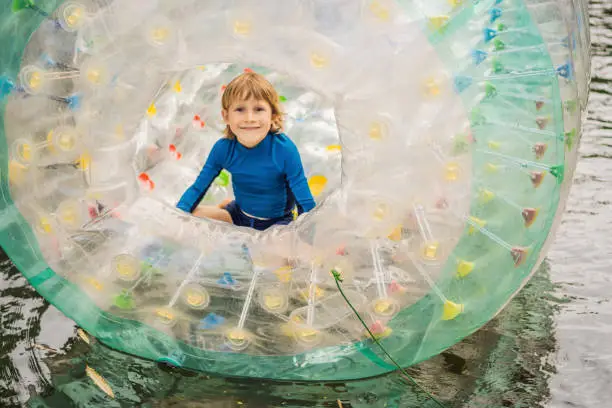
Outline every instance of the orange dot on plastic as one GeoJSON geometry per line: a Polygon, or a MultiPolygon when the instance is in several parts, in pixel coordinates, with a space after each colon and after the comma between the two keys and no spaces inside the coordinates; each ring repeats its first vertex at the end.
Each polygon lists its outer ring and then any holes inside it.
{"type": "Polygon", "coordinates": [[[537,218],[539,214],[539,209],[535,208],[526,208],[522,210],[521,214],[524,220],[524,224],[526,228],[528,228],[534,223],[537,218]]]}
{"type": "Polygon", "coordinates": [[[524,263],[527,258],[528,253],[528,249],[523,247],[514,247],[511,251],[511,255],[513,259],[515,268],[520,266],[524,263]]]}
{"type": "Polygon", "coordinates": [[[534,188],[538,188],[541,184],[544,178],[545,174],[544,172],[538,171],[534,171],[530,173],[530,179],[534,188]]]}
{"type": "Polygon", "coordinates": [[[541,159],[545,154],[547,150],[548,146],[546,143],[538,142],[540,143],[536,143],[533,147],[533,150],[537,160],[541,159]]]}

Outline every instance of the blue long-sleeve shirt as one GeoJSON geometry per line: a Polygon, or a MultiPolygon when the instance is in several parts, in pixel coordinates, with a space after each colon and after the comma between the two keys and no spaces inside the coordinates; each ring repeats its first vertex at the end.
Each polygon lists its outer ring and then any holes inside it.
{"type": "Polygon", "coordinates": [[[298,149],[292,141],[283,133],[269,133],[262,141],[252,148],[247,148],[234,139],[223,138],[218,140],[213,147],[202,170],[193,185],[186,190],[177,205],[178,208],[190,213],[194,210],[203,198],[211,184],[224,168],[232,174],[232,183],[236,202],[241,209],[249,215],[262,218],[275,218],[284,216],[297,205],[298,213],[307,212],[315,207],[315,202],[310,191],[304,172],[298,149]]]}

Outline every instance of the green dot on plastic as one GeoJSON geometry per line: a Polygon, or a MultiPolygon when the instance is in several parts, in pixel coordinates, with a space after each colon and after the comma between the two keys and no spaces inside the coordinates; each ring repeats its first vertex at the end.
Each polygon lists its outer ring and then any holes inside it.
{"type": "Polygon", "coordinates": [[[216,184],[222,187],[226,187],[229,185],[230,179],[230,175],[228,171],[222,170],[222,171],[219,175],[215,180],[216,184]]]}

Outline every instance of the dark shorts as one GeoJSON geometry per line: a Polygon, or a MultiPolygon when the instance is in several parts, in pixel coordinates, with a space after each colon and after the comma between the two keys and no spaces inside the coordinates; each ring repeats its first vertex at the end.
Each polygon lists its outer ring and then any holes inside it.
{"type": "Polygon", "coordinates": [[[266,220],[262,220],[248,216],[241,210],[234,200],[229,203],[225,208],[229,213],[234,225],[248,227],[261,231],[265,230],[274,225],[287,225],[293,221],[293,214],[289,213],[281,217],[266,220]]]}

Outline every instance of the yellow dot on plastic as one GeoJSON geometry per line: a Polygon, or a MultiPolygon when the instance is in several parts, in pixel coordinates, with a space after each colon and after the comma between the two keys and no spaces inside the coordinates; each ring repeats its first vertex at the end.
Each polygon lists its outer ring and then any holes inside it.
{"type": "Polygon", "coordinates": [[[431,96],[437,96],[441,94],[441,89],[440,82],[436,78],[430,77],[425,80],[424,85],[424,91],[426,95],[431,96]]]}
{"type": "Polygon", "coordinates": [[[76,8],[72,10],[72,12],[67,16],[66,16],[65,20],[68,25],[72,27],[77,26],[83,14],[83,10],[80,8],[76,8]]]}
{"type": "Polygon", "coordinates": [[[468,275],[473,271],[474,267],[474,263],[463,260],[459,260],[458,264],[457,265],[457,275],[462,278],[467,276],[468,275]]]}
{"type": "Polygon", "coordinates": [[[206,70],[206,66],[205,65],[201,65],[197,67],[200,71],[204,71],[206,70]]]}
{"type": "Polygon", "coordinates": [[[177,80],[174,84],[173,86],[173,90],[177,93],[178,93],[182,92],[182,89],[181,82],[177,80]]]}
{"type": "Polygon", "coordinates": [[[374,220],[379,221],[383,221],[387,216],[389,212],[389,207],[385,204],[383,203],[378,205],[374,211],[373,216],[374,220]]]}
{"type": "Polygon", "coordinates": [[[32,159],[32,150],[30,145],[26,143],[24,143],[19,146],[18,152],[22,160],[26,162],[30,162],[32,159]]]}
{"type": "Polygon", "coordinates": [[[390,18],[390,13],[389,9],[383,6],[380,2],[375,0],[371,2],[369,8],[372,13],[380,20],[383,21],[388,21],[390,18]]]}
{"type": "Polygon", "coordinates": [[[320,69],[324,68],[328,65],[329,61],[326,57],[318,53],[314,52],[313,51],[310,55],[310,62],[312,66],[318,69],[320,69]]]}
{"type": "Polygon", "coordinates": [[[398,225],[389,235],[388,238],[393,241],[400,241],[402,238],[402,233],[403,227],[402,225],[398,225]]]}
{"type": "Polygon", "coordinates": [[[267,309],[272,310],[280,309],[283,305],[284,304],[284,300],[282,296],[275,294],[269,294],[264,296],[264,303],[267,309]]]}
{"type": "MultiPolygon", "coordinates": [[[[393,331],[391,328],[387,327],[385,327],[383,331],[379,333],[373,333],[375,339],[380,340],[385,338],[391,335],[393,331]]],[[[366,334],[367,334],[369,335],[370,334],[366,332],[366,334]]]]}
{"type": "Polygon", "coordinates": [[[296,331],[296,334],[300,340],[304,341],[306,343],[312,343],[316,341],[318,337],[319,333],[317,330],[309,328],[301,328],[296,331]]]}
{"type": "Polygon", "coordinates": [[[446,165],[445,172],[445,179],[448,181],[456,181],[459,177],[460,166],[456,163],[449,163],[446,165]]]}
{"type": "Polygon", "coordinates": [[[187,291],[186,296],[185,298],[188,305],[196,307],[199,306],[203,305],[206,301],[206,297],[203,292],[197,290],[191,289],[187,291]]]}
{"type": "Polygon", "coordinates": [[[53,140],[54,134],[53,130],[50,130],[47,134],[47,135],[46,139],[48,144],[47,146],[47,150],[48,148],[49,152],[53,153],[55,152],[55,148],[53,144],[53,140]]]}
{"type": "Polygon", "coordinates": [[[430,27],[435,30],[439,30],[443,28],[448,22],[450,18],[449,17],[448,15],[442,15],[438,16],[434,16],[428,19],[430,27]]]}
{"type": "Polygon", "coordinates": [[[78,216],[76,210],[73,206],[63,207],[59,215],[61,221],[65,223],[65,224],[72,225],[76,224],[78,216]]]}
{"type": "Polygon", "coordinates": [[[318,197],[324,190],[327,183],[327,179],[325,176],[321,175],[312,175],[308,181],[308,185],[310,189],[312,194],[314,197],[318,197]]]}
{"type": "Polygon", "coordinates": [[[91,83],[94,84],[98,84],[101,82],[102,78],[102,74],[100,70],[92,68],[87,71],[86,76],[87,80],[91,83]]]}
{"type": "Polygon", "coordinates": [[[379,122],[374,122],[370,124],[368,132],[369,137],[373,140],[379,140],[383,139],[387,132],[387,128],[386,127],[383,123],[379,122]]]}
{"type": "Polygon", "coordinates": [[[376,302],[373,308],[376,313],[380,315],[388,315],[393,313],[394,308],[394,304],[391,302],[385,299],[381,299],[377,301],[376,302]]]}
{"type": "Polygon", "coordinates": [[[495,194],[489,190],[485,189],[481,189],[478,196],[480,202],[483,204],[489,203],[491,201],[495,198],[495,194]]]}
{"type": "Polygon", "coordinates": [[[435,241],[431,241],[424,244],[422,252],[423,257],[427,260],[436,260],[438,255],[438,251],[440,246],[439,242],[435,241]]]}
{"type": "Polygon", "coordinates": [[[342,145],[338,144],[327,145],[326,150],[329,152],[340,152],[341,150],[341,146],[342,145]]]}
{"type": "Polygon", "coordinates": [[[282,334],[288,337],[291,337],[296,335],[295,327],[291,324],[283,324],[281,325],[280,326],[280,330],[282,334]]]}
{"type": "Polygon", "coordinates": [[[442,320],[452,320],[456,318],[460,314],[464,311],[464,305],[455,303],[449,300],[447,300],[444,304],[442,318],[442,320]]]}
{"type": "Polygon", "coordinates": [[[232,330],[228,335],[228,339],[235,342],[242,342],[246,340],[246,336],[245,332],[239,329],[235,329],[237,330],[232,330]]]}
{"type": "MultiPolygon", "coordinates": [[[[483,220],[473,216],[470,216],[469,219],[470,220],[472,224],[476,224],[478,227],[483,228],[486,226],[487,222],[486,220],[483,220]]],[[[470,225],[468,229],[468,234],[472,235],[473,234],[475,233],[476,229],[474,225],[470,225]]]]}
{"type": "Polygon", "coordinates": [[[73,149],[76,143],[75,136],[73,133],[69,132],[61,132],[57,141],[57,145],[63,150],[65,151],[69,151],[73,149]]]}
{"type": "Polygon", "coordinates": [[[89,278],[87,281],[88,284],[92,287],[98,291],[102,291],[104,289],[104,285],[101,282],[94,278],[89,278]]]}
{"type": "Polygon", "coordinates": [[[157,110],[155,105],[156,104],[152,103],[147,110],[147,115],[151,117],[156,115],[157,114],[157,110]]]}
{"type": "Polygon", "coordinates": [[[292,275],[292,270],[291,266],[287,265],[286,265],[275,270],[274,272],[280,282],[287,283],[291,281],[292,275]]]}
{"type": "MultiPolygon", "coordinates": [[[[315,286],[314,291],[314,296],[315,300],[317,300],[324,296],[325,292],[324,289],[321,288],[317,286],[315,286]]],[[[307,301],[309,299],[310,295],[310,290],[311,289],[307,288],[300,292],[301,296],[302,296],[303,300],[307,301]]]]}
{"type": "Polygon", "coordinates": [[[494,150],[499,150],[501,145],[499,142],[495,141],[489,141],[487,144],[489,148],[489,149],[494,150]]]}
{"type": "Polygon", "coordinates": [[[152,30],[151,31],[151,38],[154,42],[158,43],[162,43],[167,40],[170,34],[170,30],[168,28],[164,27],[160,27],[152,30]]]}
{"type": "Polygon", "coordinates": [[[30,88],[35,90],[36,89],[40,87],[43,81],[43,77],[41,73],[36,71],[37,72],[32,72],[29,78],[28,79],[28,84],[30,88]]]}
{"type": "Polygon", "coordinates": [[[88,153],[84,153],[79,156],[79,157],[76,163],[80,170],[87,170],[90,168],[91,164],[91,157],[88,153]]]}
{"type": "Polygon", "coordinates": [[[9,162],[8,166],[9,182],[14,185],[18,185],[22,183],[25,179],[26,167],[17,162],[13,160],[9,162]]]}
{"type": "Polygon", "coordinates": [[[161,308],[156,310],[156,316],[161,319],[167,322],[171,322],[175,318],[175,314],[170,310],[165,308],[161,308]]]}
{"type": "Polygon", "coordinates": [[[116,263],[115,268],[118,274],[126,278],[130,278],[135,276],[138,274],[137,265],[130,260],[125,259],[121,259],[116,263]]]}
{"type": "Polygon", "coordinates": [[[115,135],[117,138],[118,139],[123,140],[125,137],[125,133],[124,128],[122,124],[118,124],[115,128],[115,135]]]}
{"type": "Polygon", "coordinates": [[[464,0],[448,0],[448,3],[454,8],[458,7],[464,4],[464,0]]]}
{"type": "Polygon", "coordinates": [[[39,225],[43,232],[47,233],[51,233],[53,231],[51,223],[49,219],[45,216],[41,216],[39,219],[39,225]]]}
{"type": "Polygon", "coordinates": [[[499,168],[500,167],[492,163],[487,163],[485,166],[485,171],[487,171],[489,173],[494,173],[498,172],[499,168]]]}
{"type": "Polygon", "coordinates": [[[240,35],[247,35],[251,32],[252,26],[250,21],[246,21],[236,20],[233,25],[234,33],[240,35]]]}

